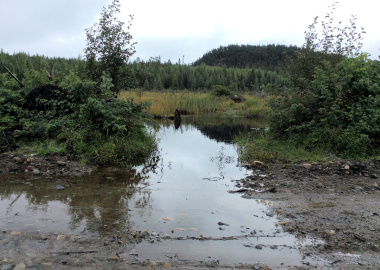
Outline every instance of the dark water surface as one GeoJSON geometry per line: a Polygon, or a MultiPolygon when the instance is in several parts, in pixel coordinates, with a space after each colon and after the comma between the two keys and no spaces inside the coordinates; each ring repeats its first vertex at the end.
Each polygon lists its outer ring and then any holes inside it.
{"type": "Polygon", "coordinates": [[[258,125],[241,118],[228,118],[188,117],[182,119],[182,126],[176,130],[171,122],[162,122],[157,132],[159,143],[158,151],[149,161],[129,171],[118,168],[103,168],[88,176],[66,178],[58,177],[48,179],[35,176],[31,178],[17,175],[0,176],[0,226],[1,230],[34,231],[62,234],[93,234],[105,236],[115,231],[136,230],[147,230],[155,235],[175,237],[211,238],[215,240],[163,240],[153,243],[144,241],[133,247],[134,252],[139,254],[139,260],[157,260],[166,256],[175,256],[184,260],[218,260],[222,263],[230,264],[263,262],[274,268],[290,265],[300,265],[304,262],[317,263],[310,258],[304,260],[299,249],[317,241],[307,238],[299,238],[284,232],[274,225],[279,221],[275,216],[267,216],[269,202],[243,198],[238,194],[229,194],[228,190],[234,190],[234,181],[242,178],[251,173],[238,166],[236,147],[231,143],[234,133],[247,130],[258,125]],[[234,240],[217,240],[223,237],[238,238],[234,240]],[[264,245],[261,250],[254,248],[259,244],[264,245]],[[229,225],[218,225],[219,221],[229,225]]]}

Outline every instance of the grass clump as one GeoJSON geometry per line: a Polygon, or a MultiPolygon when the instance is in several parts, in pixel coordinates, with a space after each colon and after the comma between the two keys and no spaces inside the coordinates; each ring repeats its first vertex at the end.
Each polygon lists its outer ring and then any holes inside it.
{"type": "Polygon", "coordinates": [[[296,163],[304,161],[313,162],[321,162],[323,163],[328,161],[329,153],[323,149],[317,148],[310,148],[305,145],[297,145],[284,140],[272,139],[268,131],[263,129],[258,131],[254,131],[238,135],[235,140],[237,144],[237,148],[239,156],[239,160],[244,164],[251,164],[253,161],[258,160],[267,163],[296,163]]]}

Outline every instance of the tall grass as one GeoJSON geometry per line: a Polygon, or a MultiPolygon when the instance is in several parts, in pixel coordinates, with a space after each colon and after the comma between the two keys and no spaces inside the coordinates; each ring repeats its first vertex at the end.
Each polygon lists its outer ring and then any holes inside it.
{"type": "Polygon", "coordinates": [[[272,138],[268,133],[268,132],[263,129],[263,130],[240,134],[235,138],[240,161],[244,164],[249,164],[256,160],[262,161],[268,163],[293,163],[306,161],[311,162],[320,162],[324,163],[327,162],[330,155],[325,149],[317,149],[319,148],[309,149],[304,145],[299,145],[289,141],[280,140],[272,138]]]}
{"type": "Polygon", "coordinates": [[[137,102],[150,102],[151,104],[149,111],[150,114],[163,117],[173,116],[176,109],[177,109],[184,114],[197,114],[214,112],[221,113],[232,112],[237,115],[243,115],[249,117],[265,118],[268,113],[268,108],[265,104],[269,97],[264,97],[252,95],[244,95],[245,101],[241,103],[237,103],[226,97],[217,97],[208,93],[181,91],[176,92],[172,91],[162,92],[143,91],[139,90],[137,91],[127,91],[120,93],[119,98],[123,99],[128,98],[133,98],[137,102]]]}

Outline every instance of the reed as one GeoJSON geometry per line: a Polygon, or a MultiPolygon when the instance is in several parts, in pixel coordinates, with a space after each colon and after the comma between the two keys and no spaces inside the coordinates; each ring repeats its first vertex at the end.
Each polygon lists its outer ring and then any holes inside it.
{"type": "Polygon", "coordinates": [[[254,118],[265,118],[268,113],[268,108],[266,104],[268,97],[264,97],[255,95],[244,95],[245,101],[241,103],[234,103],[231,99],[224,97],[217,97],[208,93],[196,92],[192,92],[184,90],[180,91],[173,91],[159,92],[137,90],[133,91],[126,91],[119,94],[119,98],[124,99],[129,98],[133,98],[135,102],[139,103],[144,102],[149,102],[151,105],[149,109],[149,113],[156,116],[165,117],[172,116],[177,108],[182,114],[220,113],[232,112],[237,115],[242,115],[254,118]]]}

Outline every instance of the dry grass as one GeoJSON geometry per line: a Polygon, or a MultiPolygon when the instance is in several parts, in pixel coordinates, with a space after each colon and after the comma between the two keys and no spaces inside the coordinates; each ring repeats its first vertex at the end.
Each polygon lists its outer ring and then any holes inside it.
{"type": "Polygon", "coordinates": [[[268,107],[265,105],[268,97],[255,96],[249,95],[244,95],[245,101],[241,103],[234,103],[231,99],[218,97],[206,93],[183,91],[175,91],[157,92],[136,90],[138,91],[127,91],[120,93],[119,98],[125,99],[128,98],[133,98],[136,103],[147,102],[151,103],[149,111],[150,114],[158,116],[166,117],[174,115],[175,110],[177,109],[183,113],[192,114],[196,114],[214,112],[221,113],[230,112],[251,117],[264,117],[268,112],[268,107]]]}

